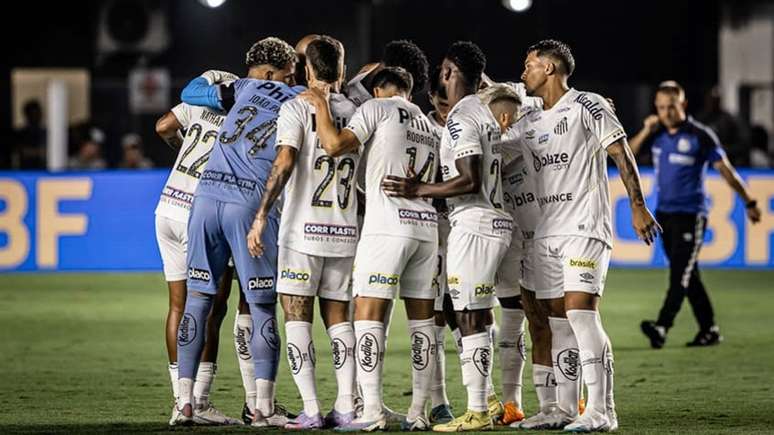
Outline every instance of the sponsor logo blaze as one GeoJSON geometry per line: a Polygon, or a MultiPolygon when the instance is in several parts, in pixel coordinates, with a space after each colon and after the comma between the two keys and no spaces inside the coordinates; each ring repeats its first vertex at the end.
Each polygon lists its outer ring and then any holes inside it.
{"type": "Polygon", "coordinates": [[[197,334],[196,327],[196,320],[190,313],[185,313],[179,325],[178,330],[178,342],[181,346],[185,346],[191,343],[195,339],[197,334]]]}
{"type": "Polygon", "coordinates": [[[280,275],[280,279],[283,280],[305,282],[309,281],[310,277],[310,273],[307,271],[291,270],[293,269],[286,268],[281,271],[280,275]]]}
{"type": "Polygon", "coordinates": [[[270,348],[274,350],[278,350],[280,342],[279,337],[277,331],[276,319],[271,318],[268,319],[262,324],[260,332],[264,340],[270,348]]]}
{"type": "Polygon", "coordinates": [[[347,357],[347,350],[346,345],[343,340],[339,338],[335,338],[332,342],[332,352],[333,364],[335,369],[339,369],[343,366],[346,361],[347,357]]]}
{"type": "Polygon", "coordinates": [[[235,340],[237,348],[238,357],[243,360],[249,360],[251,356],[249,348],[249,343],[252,337],[252,328],[244,328],[238,325],[237,324],[237,328],[235,340]]]}
{"type": "Polygon", "coordinates": [[[484,376],[489,376],[489,372],[491,361],[491,350],[488,348],[481,347],[476,349],[475,350],[473,356],[473,362],[478,371],[484,376]]]}
{"type": "Polygon", "coordinates": [[[416,331],[411,334],[411,354],[413,367],[417,370],[424,370],[429,364],[431,349],[430,348],[430,340],[427,335],[418,331],[416,331]]]}
{"type": "Polygon", "coordinates": [[[551,167],[551,170],[557,171],[569,168],[570,162],[569,154],[565,152],[557,153],[550,153],[540,156],[532,152],[534,170],[538,172],[547,167],[551,167]]]}
{"type": "Polygon", "coordinates": [[[367,333],[363,334],[363,335],[358,343],[358,363],[363,370],[367,372],[371,372],[376,368],[380,351],[376,338],[372,333],[367,333]]]}
{"type": "Polygon", "coordinates": [[[269,290],[274,288],[274,279],[271,277],[251,277],[248,281],[248,290],[269,290]]]}
{"type": "Polygon", "coordinates": [[[580,358],[578,349],[574,348],[562,350],[557,356],[557,364],[563,376],[570,381],[574,381],[578,379],[580,368],[580,358]]]}
{"type": "Polygon", "coordinates": [[[291,371],[294,375],[298,374],[303,366],[303,357],[300,350],[296,345],[292,343],[288,343],[287,348],[287,355],[288,359],[289,367],[291,371]]]}
{"type": "Polygon", "coordinates": [[[188,278],[194,280],[209,282],[211,278],[210,272],[206,270],[190,267],[188,270],[188,278]]]}
{"type": "Polygon", "coordinates": [[[399,280],[399,276],[394,274],[390,275],[378,273],[369,276],[369,285],[377,285],[390,287],[397,286],[399,280]]]}

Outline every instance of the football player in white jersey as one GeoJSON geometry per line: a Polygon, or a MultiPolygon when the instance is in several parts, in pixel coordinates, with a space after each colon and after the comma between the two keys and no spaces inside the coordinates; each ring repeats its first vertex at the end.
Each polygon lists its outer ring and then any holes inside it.
{"type": "MultiPolygon", "coordinates": [[[[303,99],[295,99],[281,106],[277,127],[276,146],[279,150],[257,215],[264,223],[284,187],[284,213],[280,225],[278,269],[279,273],[277,289],[284,312],[289,366],[304,403],[304,411],[285,427],[292,429],[316,429],[347,424],[354,420],[353,397],[355,374],[353,352],[355,339],[352,325],[349,319],[350,280],[358,236],[354,180],[359,158],[358,149],[332,158],[320,145],[317,134],[315,107],[303,99]],[[334,407],[323,422],[315,382],[315,354],[312,336],[312,325],[315,296],[319,296],[320,311],[332,345],[338,392],[334,407]]],[[[320,36],[308,43],[306,50],[306,80],[311,88],[320,90],[329,96],[329,106],[337,128],[343,128],[356,110],[355,105],[338,91],[344,76],[344,48],[340,42],[328,36],[320,36]]]]}
{"type": "MultiPolygon", "coordinates": [[[[172,147],[178,150],[178,155],[162,192],[156,210],[156,235],[169,292],[169,306],[166,322],[166,342],[169,361],[168,368],[175,398],[178,398],[177,377],[177,333],[184,309],[187,292],[186,281],[188,274],[186,264],[187,239],[187,225],[192,199],[202,171],[207,161],[224,116],[207,108],[180,103],[157,121],[156,130],[160,137],[172,147]]],[[[231,273],[226,273],[219,285],[224,289],[216,299],[208,320],[206,343],[196,375],[194,390],[196,405],[194,411],[194,422],[198,424],[237,424],[238,420],[232,419],[224,415],[209,402],[209,394],[215,373],[220,326],[226,313],[226,305],[232,280],[231,273]]],[[[211,83],[229,82],[238,78],[234,74],[212,70],[201,75],[211,83]]],[[[174,405],[170,425],[174,425],[179,412],[174,405]]]]}
{"type": "Polygon", "coordinates": [[[525,259],[525,270],[533,271],[531,285],[538,308],[550,313],[549,321],[552,339],[551,354],[557,386],[557,408],[542,411],[521,424],[523,428],[563,428],[568,431],[612,431],[618,426],[613,399],[613,357],[609,339],[603,328],[598,310],[609,263],[612,239],[610,205],[606,161],[608,155],[615,161],[630,199],[634,229],[645,243],[652,243],[660,229],[644,202],[637,167],[627,143],[624,130],[607,101],[599,95],[569,88],[567,81],[576,66],[570,49],[564,42],[544,40],[528,48],[522,79],[529,95],[542,98],[545,107],[528,111],[519,121],[514,130],[533,179],[541,216],[535,228],[533,253],[525,259]],[[579,377],[581,370],[588,392],[586,411],[578,417],[579,377]]]}
{"type": "Polygon", "coordinates": [[[428,76],[428,64],[425,54],[416,44],[408,40],[395,40],[386,44],[381,61],[364,65],[356,75],[345,85],[344,93],[358,106],[373,98],[373,79],[380,70],[386,67],[400,67],[406,69],[412,76],[414,83],[412,92],[421,92],[427,84],[428,76]]]}
{"type": "MultiPolygon", "coordinates": [[[[375,98],[361,105],[346,128],[338,131],[329,116],[318,116],[318,133],[322,146],[333,156],[363,148],[366,165],[366,210],[361,238],[358,243],[353,276],[357,370],[364,401],[363,415],[348,425],[338,427],[338,431],[369,431],[386,429],[387,417],[382,405],[382,374],[385,338],[384,317],[390,302],[398,293],[405,302],[411,343],[412,389],[412,402],[402,426],[403,430],[428,430],[429,424],[424,409],[430,394],[435,347],[433,308],[435,293],[431,286],[437,260],[437,214],[428,200],[391,198],[381,190],[380,183],[387,174],[418,177],[432,183],[439,142],[428,120],[418,107],[408,100],[412,86],[411,75],[402,68],[388,67],[376,74],[373,81],[375,98]]],[[[315,103],[317,113],[328,113],[326,101],[316,89],[301,95],[315,103]]]]}
{"type": "Polygon", "coordinates": [[[415,178],[388,177],[382,184],[385,191],[392,195],[407,197],[446,198],[449,205],[452,228],[448,238],[447,281],[462,336],[462,350],[461,359],[464,383],[468,393],[468,409],[465,414],[448,423],[434,426],[432,430],[445,432],[485,430],[493,428],[487,400],[488,386],[491,376],[492,340],[487,328],[492,322],[491,309],[494,303],[495,274],[510,242],[512,223],[511,217],[503,208],[501,175],[502,163],[498,145],[502,134],[515,121],[520,102],[518,95],[508,86],[492,86],[482,98],[475,94],[485,65],[485,56],[475,44],[468,42],[457,42],[450,47],[442,64],[442,81],[445,85],[450,104],[455,103],[448,116],[441,146],[441,160],[444,182],[433,185],[422,183],[415,178]]]}
{"type": "MultiPolygon", "coordinates": [[[[438,256],[438,263],[432,286],[436,292],[436,297],[434,305],[435,317],[436,352],[434,376],[431,391],[431,410],[429,418],[431,423],[446,423],[454,419],[446,392],[445,345],[445,332],[447,324],[458,333],[458,329],[454,317],[454,312],[446,283],[446,247],[450,226],[448,218],[448,209],[444,199],[434,199],[433,204],[438,213],[438,233],[439,237],[438,256]]],[[[446,98],[445,89],[440,86],[440,65],[429,76],[429,88],[428,97],[434,109],[426,115],[439,138],[442,137],[443,132],[450,107],[446,98]]],[[[442,181],[440,170],[440,164],[436,173],[436,181],[442,181]]]]}

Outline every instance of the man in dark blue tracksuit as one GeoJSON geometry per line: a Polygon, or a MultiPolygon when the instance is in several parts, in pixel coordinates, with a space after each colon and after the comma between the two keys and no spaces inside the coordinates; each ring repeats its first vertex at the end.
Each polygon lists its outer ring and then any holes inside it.
{"type": "Polygon", "coordinates": [[[682,86],[673,81],[667,81],[660,84],[655,96],[655,105],[658,115],[652,115],[645,119],[643,129],[631,140],[630,145],[635,154],[641,147],[651,147],[656,174],[658,190],[657,219],[663,229],[663,243],[665,252],[670,264],[669,288],[657,321],[642,321],[641,329],[649,339],[653,348],[663,348],[667,333],[680,309],[683,299],[687,296],[699,325],[699,333],[687,346],[704,346],[718,344],[722,339],[715,321],[713,308],[706,290],[701,281],[697,261],[707,224],[707,208],[704,181],[707,168],[711,164],[744,201],[749,219],[755,224],[760,218],[760,210],[755,200],[749,196],[742,180],[728,160],[713,131],[685,114],[687,104],[682,86]]]}

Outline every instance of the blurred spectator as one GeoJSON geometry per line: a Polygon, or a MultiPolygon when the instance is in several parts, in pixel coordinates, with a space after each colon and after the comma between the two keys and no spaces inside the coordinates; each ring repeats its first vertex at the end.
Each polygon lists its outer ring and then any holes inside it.
{"type": "Polygon", "coordinates": [[[769,138],[768,133],[764,127],[759,125],[756,125],[751,128],[750,139],[750,166],[754,168],[760,168],[764,169],[772,167],[772,160],[768,148],[769,138]]]}
{"type": "Polygon", "coordinates": [[[138,134],[130,133],[123,136],[122,141],[123,156],[121,162],[119,163],[119,167],[125,169],[147,169],[153,167],[153,162],[144,155],[142,139],[138,134]]]}
{"type": "Polygon", "coordinates": [[[89,134],[80,144],[76,155],[69,159],[68,168],[72,170],[98,170],[107,168],[106,162],[102,157],[102,145],[105,139],[104,133],[97,128],[92,128],[89,134]]]}
{"type": "Polygon", "coordinates": [[[730,161],[737,166],[749,166],[749,147],[747,142],[748,128],[737,118],[723,109],[719,89],[716,85],[705,94],[705,98],[703,111],[698,115],[698,120],[713,129],[716,133],[730,161]]]}
{"type": "Polygon", "coordinates": [[[46,169],[46,154],[47,150],[46,137],[46,131],[42,124],[42,109],[40,103],[36,100],[30,100],[25,103],[23,107],[23,113],[26,124],[15,132],[15,143],[16,147],[13,165],[20,169],[46,169]]]}

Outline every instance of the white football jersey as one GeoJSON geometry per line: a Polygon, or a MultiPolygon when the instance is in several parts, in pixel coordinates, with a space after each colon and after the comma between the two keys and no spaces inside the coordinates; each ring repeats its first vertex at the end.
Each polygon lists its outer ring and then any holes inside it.
{"type": "Polygon", "coordinates": [[[540,217],[540,209],[537,204],[534,185],[533,174],[530,174],[524,157],[520,155],[505,167],[503,174],[503,187],[505,208],[510,214],[514,220],[513,239],[528,240],[534,237],[535,229],[540,217]]]}
{"type": "Polygon", "coordinates": [[[524,159],[529,168],[529,173],[534,175],[535,190],[542,217],[535,228],[535,238],[554,236],[578,236],[599,239],[612,247],[611,214],[607,170],[607,147],[626,136],[623,128],[606,100],[599,95],[570,89],[550,110],[533,109],[520,119],[513,130],[522,146],[524,159]]]}
{"type": "Polygon", "coordinates": [[[502,164],[499,147],[501,139],[501,129],[488,106],[482,104],[477,95],[469,95],[458,102],[449,113],[441,144],[442,179],[447,180],[458,176],[454,161],[468,156],[479,155],[481,167],[481,183],[480,190],[474,193],[448,198],[449,216],[452,226],[460,226],[467,231],[487,237],[503,238],[508,243],[512,228],[512,220],[509,214],[505,211],[501,178],[502,164]]]}
{"type": "Polygon", "coordinates": [[[407,176],[407,167],[412,166],[423,182],[430,183],[434,182],[440,139],[427,118],[418,107],[400,96],[369,100],[358,108],[347,127],[365,147],[364,158],[366,163],[365,176],[366,207],[362,235],[383,235],[405,237],[437,243],[437,214],[430,201],[423,199],[412,199],[389,197],[382,191],[381,182],[386,175],[407,176]]]}
{"type": "MultiPolygon", "coordinates": [[[[282,105],[279,114],[275,147],[288,146],[297,149],[296,165],[285,187],[283,207],[284,213],[280,222],[279,245],[310,255],[330,257],[345,257],[354,256],[358,236],[356,210],[355,179],[359,158],[359,153],[346,154],[335,158],[328,155],[321,146],[316,131],[315,108],[301,99],[294,99],[282,105]]],[[[333,93],[329,101],[332,115],[337,128],[343,128],[356,110],[356,106],[343,95],[333,93]]]]}
{"type": "Polygon", "coordinates": [[[156,215],[163,216],[179,222],[187,223],[194,194],[217,137],[225,116],[205,107],[181,103],[170,109],[186,132],[185,136],[172,170],[162,191],[159,202],[155,211],[156,215]]]}

